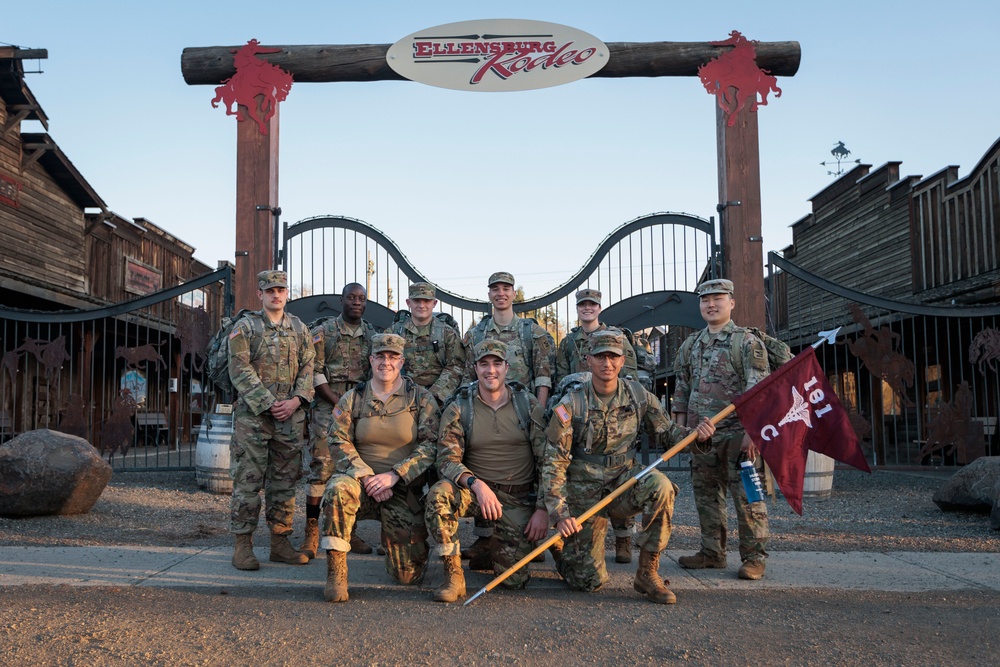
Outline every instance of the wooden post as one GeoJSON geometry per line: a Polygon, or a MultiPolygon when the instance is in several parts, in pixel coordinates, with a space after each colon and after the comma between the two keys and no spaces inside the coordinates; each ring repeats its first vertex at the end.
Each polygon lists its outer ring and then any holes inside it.
{"type": "Polygon", "coordinates": [[[761,232],[761,209],[758,126],[757,113],[745,108],[739,112],[733,125],[728,125],[729,116],[716,105],[717,121],[718,167],[720,231],[723,256],[722,276],[734,282],[736,304],[732,318],[739,326],[754,326],[764,330],[766,323],[763,268],[763,248],[761,232]]]}
{"type": "MultiPolygon", "coordinates": [[[[279,112],[275,108],[275,113],[267,122],[268,134],[262,134],[256,123],[249,119],[237,123],[236,246],[234,292],[236,309],[259,309],[261,304],[257,296],[256,273],[273,268],[274,223],[270,208],[260,209],[257,207],[278,207],[278,176],[279,112]]],[[[259,107],[265,97],[258,95],[255,99],[259,107]]],[[[258,114],[263,118],[263,113],[258,109],[258,114]]]]}

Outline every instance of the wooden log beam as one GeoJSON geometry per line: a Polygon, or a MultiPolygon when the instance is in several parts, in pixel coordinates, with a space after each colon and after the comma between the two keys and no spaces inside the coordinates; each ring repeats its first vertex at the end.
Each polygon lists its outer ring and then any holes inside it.
{"type": "MultiPolygon", "coordinates": [[[[296,82],[357,82],[391,80],[406,80],[388,66],[386,59],[389,44],[375,45],[307,45],[267,46],[282,52],[257,56],[291,73],[296,82]]],[[[696,76],[698,68],[731,47],[719,47],[706,42],[612,42],[607,44],[610,51],[609,64],[592,76],[606,78],[683,76],[696,76]]],[[[185,82],[190,85],[217,85],[235,74],[232,55],[240,46],[186,47],[181,55],[181,69],[185,82]]],[[[799,42],[763,42],[756,45],[757,65],[776,76],[793,76],[797,71],[802,57],[799,42]]]]}

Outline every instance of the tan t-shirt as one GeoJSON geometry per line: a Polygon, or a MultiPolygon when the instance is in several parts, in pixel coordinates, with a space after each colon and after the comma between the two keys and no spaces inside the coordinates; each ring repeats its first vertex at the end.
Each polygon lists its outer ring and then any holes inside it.
{"type": "Polygon", "coordinates": [[[516,411],[511,400],[495,411],[481,400],[477,392],[472,402],[473,408],[472,434],[466,434],[466,446],[463,458],[464,464],[477,475],[490,482],[506,485],[519,485],[533,483],[536,477],[534,457],[529,439],[519,427],[516,411]]]}
{"type": "Polygon", "coordinates": [[[417,423],[414,412],[409,409],[406,393],[406,383],[402,382],[396,392],[390,395],[384,403],[372,394],[370,382],[366,387],[363,398],[363,405],[355,427],[355,447],[362,460],[378,474],[390,471],[396,463],[400,462],[412,453],[417,439],[417,423]]]}

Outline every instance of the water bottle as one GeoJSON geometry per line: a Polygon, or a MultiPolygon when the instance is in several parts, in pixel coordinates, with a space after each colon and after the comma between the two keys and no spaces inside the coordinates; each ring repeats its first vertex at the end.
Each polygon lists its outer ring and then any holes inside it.
{"type": "Polygon", "coordinates": [[[748,502],[752,503],[763,501],[763,492],[760,478],[753,461],[747,460],[740,461],[740,473],[748,502]]]}

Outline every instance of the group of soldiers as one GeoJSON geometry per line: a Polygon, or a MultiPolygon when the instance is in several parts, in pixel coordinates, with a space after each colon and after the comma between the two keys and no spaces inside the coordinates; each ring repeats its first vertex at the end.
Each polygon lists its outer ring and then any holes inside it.
{"type": "MultiPolygon", "coordinates": [[[[642,516],[636,539],[640,557],[633,588],[653,602],[670,605],[677,600],[659,574],[659,559],[668,542],[677,487],[661,472],[653,470],[586,523],[576,518],[637,473],[637,438],[643,430],[665,448],[695,433],[692,473],[702,532],[702,549],[679,562],[683,568],[726,567],[726,490],[732,495],[738,516],[742,579],[763,577],[768,516],[763,502],[748,504],[737,473],[739,455],[756,454],[736,420],[713,425],[710,417],[767,373],[766,351],[758,337],[743,335],[740,373],[732,369],[732,282],[714,279],[699,286],[702,314],[709,327],[695,335],[688,361],[678,359],[674,420],[639,380],[641,359],[624,331],[600,323],[601,292],[587,288],[576,293],[578,325],[556,347],[553,339],[536,321],[514,314],[515,282],[510,272],[494,272],[487,285],[492,311],[463,335],[435,315],[436,292],[427,282],[410,285],[406,314],[381,334],[363,318],[368,295],[356,282],[343,287],[341,315],[314,323],[311,330],[285,310],[289,289],[284,271],[263,271],[257,276],[262,310],[242,316],[229,334],[229,373],[238,396],[231,444],[233,565],[242,571],[260,568],[251,544],[264,492],[271,561],[303,565],[324,549],[328,560],[324,598],[335,603],[349,600],[346,553],[372,549],[353,533],[358,520],[381,521],[380,551],[388,574],[401,584],[420,584],[430,556],[428,533],[442,559],[445,577],[432,599],[451,603],[467,595],[461,557],[472,558],[472,567],[503,573],[536,548],[553,526],[561,538],[551,549],[559,574],[574,590],[595,591],[608,579],[604,556],[608,520],[614,525],[617,561],[631,562],[633,521],[642,516]],[[305,533],[299,551],[290,545],[297,481],[302,475],[304,435],[308,430],[309,462],[305,533]],[[476,543],[463,552],[458,541],[458,519],[476,518],[476,543]]],[[[501,582],[507,588],[523,588],[530,579],[525,567],[501,582]]]]}

